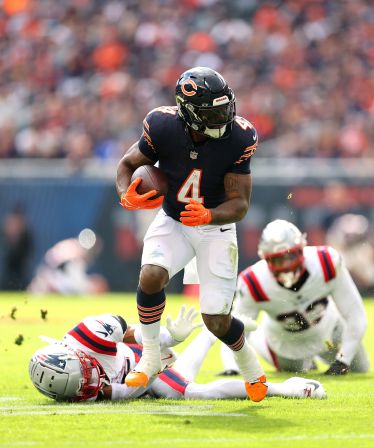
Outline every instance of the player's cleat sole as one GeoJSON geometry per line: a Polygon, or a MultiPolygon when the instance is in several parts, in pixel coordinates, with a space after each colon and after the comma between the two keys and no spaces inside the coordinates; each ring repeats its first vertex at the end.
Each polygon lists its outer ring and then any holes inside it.
{"type": "Polygon", "coordinates": [[[265,382],[266,382],[266,378],[263,374],[263,376],[259,377],[257,381],[253,383],[246,382],[245,384],[245,388],[248,396],[251,401],[258,402],[262,401],[265,397],[267,393],[268,387],[265,382]]]}
{"type": "Polygon", "coordinates": [[[126,376],[125,380],[125,384],[130,387],[145,387],[148,385],[149,379],[147,375],[143,372],[139,371],[132,371],[126,376]]]}

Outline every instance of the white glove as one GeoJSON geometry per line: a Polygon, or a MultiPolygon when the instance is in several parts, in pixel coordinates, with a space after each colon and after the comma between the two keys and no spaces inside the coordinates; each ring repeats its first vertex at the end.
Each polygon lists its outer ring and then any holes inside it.
{"type": "Polygon", "coordinates": [[[166,322],[166,326],[172,337],[175,341],[179,343],[184,341],[191,333],[195,329],[202,326],[204,323],[193,323],[193,320],[200,314],[197,310],[192,307],[187,311],[186,316],[185,314],[186,308],[183,304],[180,309],[179,313],[176,319],[172,320],[170,316],[167,317],[166,322]]]}

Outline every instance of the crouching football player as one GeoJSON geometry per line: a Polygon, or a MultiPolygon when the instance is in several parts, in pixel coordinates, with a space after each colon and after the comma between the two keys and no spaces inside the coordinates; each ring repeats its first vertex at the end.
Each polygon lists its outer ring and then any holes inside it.
{"type": "MultiPolygon", "coordinates": [[[[315,359],[319,358],[329,365],[326,375],[342,375],[349,371],[364,372],[369,371],[369,360],[362,343],[367,324],[362,299],[353,281],[338,252],[334,248],[323,246],[306,246],[306,238],[294,224],[284,220],[275,220],[267,225],[263,231],[259,245],[260,261],[241,272],[238,279],[236,299],[234,305],[234,314],[247,318],[256,319],[260,311],[265,311],[264,317],[258,329],[248,335],[252,345],[258,353],[278,370],[300,372],[315,368],[315,359]]],[[[230,352],[223,345],[222,354],[225,372],[220,375],[233,375],[239,370],[230,352]]]]}
{"type": "MultiPolygon", "coordinates": [[[[147,387],[128,387],[124,382],[126,375],[136,364],[142,356],[141,333],[138,325],[128,326],[122,317],[108,314],[87,317],[71,330],[59,341],[42,337],[51,344],[36,351],[30,362],[29,369],[30,378],[37,389],[46,396],[61,401],[81,402],[105,399],[110,400],[122,400],[138,398],[146,394],[156,397],[175,399],[213,399],[248,398],[243,380],[223,379],[205,384],[196,384],[194,380],[209,350],[216,338],[204,328],[200,333],[177,358],[171,347],[184,340],[200,324],[192,323],[198,313],[193,308],[186,312],[183,306],[176,320],[167,319],[167,327],[162,327],[160,340],[164,369],[147,387]]],[[[320,398],[326,397],[325,389],[318,381],[299,378],[292,378],[282,383],[274,384],[267,382],[268,389],[267,396],[277,396],[301,398],[305,397],[320,398]]]]}

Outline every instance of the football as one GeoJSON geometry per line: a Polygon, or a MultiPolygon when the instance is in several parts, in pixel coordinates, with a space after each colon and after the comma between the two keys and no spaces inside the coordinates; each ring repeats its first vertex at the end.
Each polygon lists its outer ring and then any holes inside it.
{"type": "Polygon", "coordinates": [[[142,179],[141,183],[137,186],[137,191],[139,194],[143,194],[151,190],[156,190],[157,194],[151,198],[156,198],[162,195],[165,195],[168,189],[166,176],[160,169],[152,165],[143,165],[136,169],[133,174],[131,178],[131,182],[140,177],[142,179]]]}

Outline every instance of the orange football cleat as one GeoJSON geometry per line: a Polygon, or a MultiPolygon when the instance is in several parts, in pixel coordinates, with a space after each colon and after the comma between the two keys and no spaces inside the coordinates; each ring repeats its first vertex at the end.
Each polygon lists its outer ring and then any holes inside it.
{"type": "Polygon", "coordinates": [[[265,382],[266,382],[266,378],[264,374],[263,376],[259,377],[257,381],[252,383],[246,382],[245,384],[245,388],[248,396],[251,401],[258,402],[262,401],[265,397],[267,393],[268,387],[265,382]]]}
{"type": "Polygon", "coordinates": [[[141,386],[145,387],[148,385],[149,379],[147,375],[143,372],[139,371],[132,371],[126,376],[125,380],[125,384],[130,387],[141,387],[141,386]]]}

